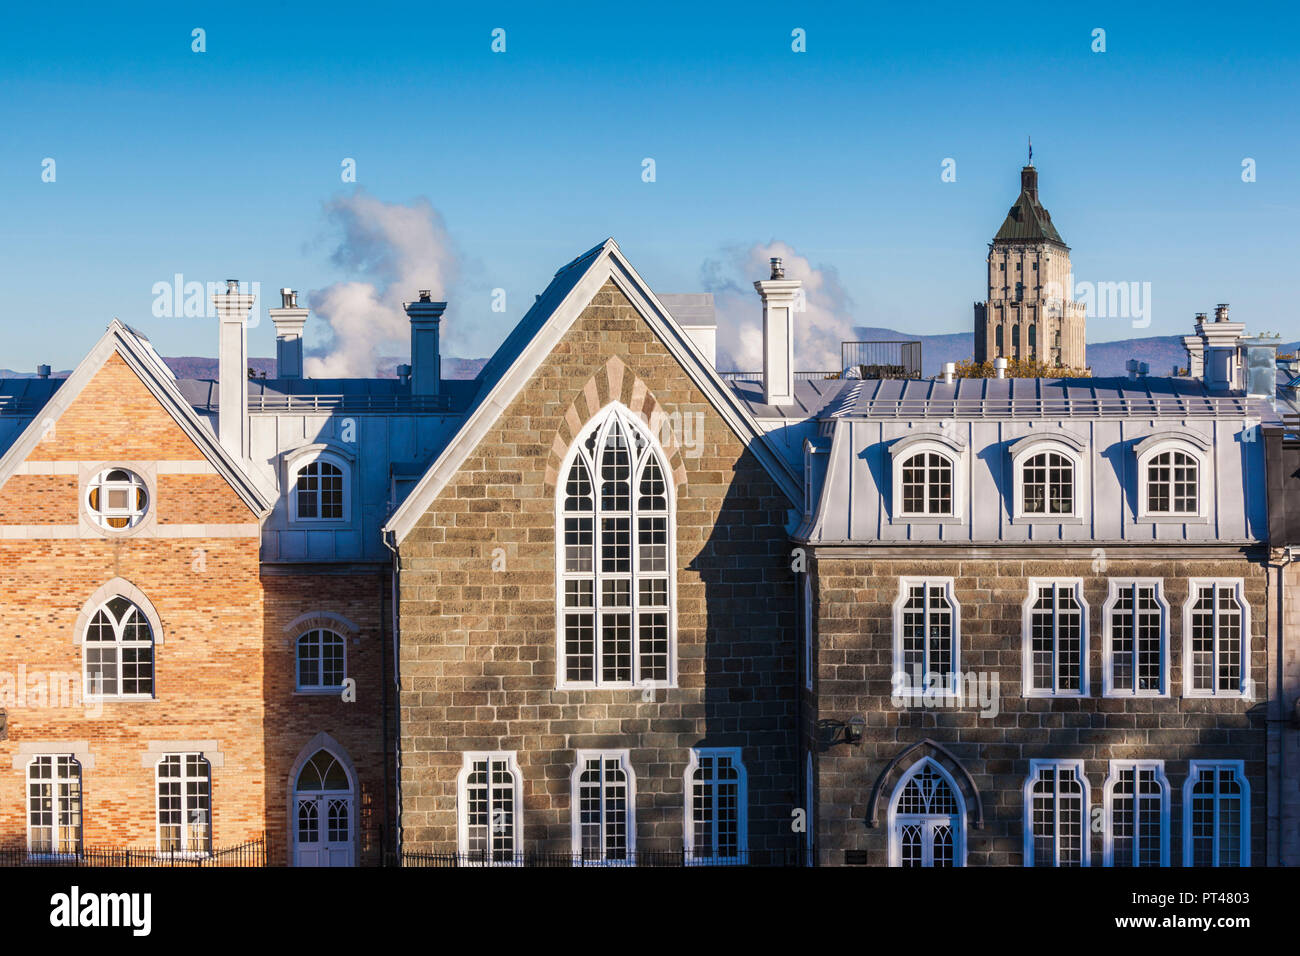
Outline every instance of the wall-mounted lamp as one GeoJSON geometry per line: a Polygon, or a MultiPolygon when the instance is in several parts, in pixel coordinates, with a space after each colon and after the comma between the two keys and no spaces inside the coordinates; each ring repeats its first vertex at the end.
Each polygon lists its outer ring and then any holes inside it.
{"type": "Polygon", "coordinates": [[[865,717],[859,714],[854,716],[847,721],[844,728],[844,736],[845,742],[851,745],[855,745],[861,741],[866,723],[865,717]]]}
{"type": "Polygon", "coordinates": [[[865,716],[858,714],[845,721],[829,719],[818,720],[818,736],[824,746],[831,746],[842,743],[857,745],[862,739],[866,725],[865,716]]]}

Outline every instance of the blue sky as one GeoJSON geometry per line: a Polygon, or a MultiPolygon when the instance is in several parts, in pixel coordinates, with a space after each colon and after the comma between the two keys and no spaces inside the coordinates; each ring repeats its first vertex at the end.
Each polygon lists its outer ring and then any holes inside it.
{"type": "MultiPolygon", "coordinates": [[[[0,368],[71,367],[114,315],[146,332],[164,354],[214,354],[216,328],[202,319],[154,318],[152,286],[177,274],[203,282],[233,277],[308,291],[353,278],[330,259],[337,240],[323,205],[355,189],[340,180],[340,161],[355,158],[359,185],[374,198],[403,205],[425,197],[442,216],[459,267],[447,315],[463,354],[489,353],[558,267],[610,234],[659,291],[698,291],[704,264],[728,249],[779,240],[840,277],[855,322],[925,332],[969,330],[972,301],[983,297],[985,247],[1016,195],[1027,133],[1033,136],[1042,197],[1071,248],[1076,280],[1151,282],[1154,335],[1187,332],[1193,314],[1226,300],[1249,328],[1300,337],[1291,287],[1300,204],[1296,12],[1284,6],[990,5],[840,5],[807,10],[796,4],[387,5],[131,5],[129,9],[23,6],[10,10],[0,42],[0,329],[0,368]],[[507,312],[491,312],[491,289],[507,289],[507,312]],[[491,53],[491,30],[506,29],[506,53],[491,53]],[[791,52],[792,29],[806,30],[807,53],[791,52]],[[1257,182],[1241,182],[1243,158],[1257,161],[1257,182]],[[191,52],[193,28],[206,29],[206,53],[191,52]],[[957,182],[941,182],[941,162],[956,159],[957,182]],[[1106,53],[1092,53],[1092,30],[1106,29],[1106,53]],[[41,182],[43,158],[56,160],[56,182],[41,182]],[[656,182],[641,181],[644,157],[656,160],[656,182]]],[[[1090,322],[1090,342],[1145,334],[1119,319],[1090,322]]],[[[266,322],[249,334],[252,355],[274,354],[266,322]]]]}

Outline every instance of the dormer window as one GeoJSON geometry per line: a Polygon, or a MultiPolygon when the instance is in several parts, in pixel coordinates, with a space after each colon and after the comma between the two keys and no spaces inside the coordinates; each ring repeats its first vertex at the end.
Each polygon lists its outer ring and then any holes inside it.
{"type": "Polygon", "coordinates": [[[1205,440],[1189,433],[1161,433],[1148,437],[1136,445],[1139,487],[1139,519],[1178,517],[1203,518],[1206,514],[1206,486],[1209,480],[1209,447],[1205,440]]]}
{"type": "Polygon", "coordinates": [[[962,497],[961,493],[964,470],[964,450],[960,442],[945,434],[917,434],[898,441],[891,448],[894,471],[894,507],[896,516],[902,520],[924,520],[957,518],[961,516],[962,497]]]}
{"type": "Polygon", "coordinates": [[[1014,515],[1017,520],[1048,522],[1072,520],[1079,517],[1079,502],[1085,499],[1084,484],[1086,478],[1083,441],[1062,431],[1054,431],[1049,437],[1032,435],[1013,443],[1011,450],[1015,488],[1014,515]]]}
{"type": "Polygon", "coordinates": [[[350,516],[351,484],[352,464],[342,455],[318,445],[310,449],[302,449],[288,462],[287,483],[289,490],[291,521],[304,523],[327,522],[347,522],[350,516]]]}

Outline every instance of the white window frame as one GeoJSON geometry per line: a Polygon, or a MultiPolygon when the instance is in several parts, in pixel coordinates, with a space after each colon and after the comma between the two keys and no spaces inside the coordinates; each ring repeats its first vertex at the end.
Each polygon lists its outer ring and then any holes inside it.
{"type": "MultiPolygon", "coordinates": [[[[937,760],[927,756],[913,764],[899,779],[891,796],[887,816],[889,837],[888,856],[890,867],[902,867],[902,850],[899,835],[898,806],[907,783],[927,766],[934,768],[943,779],[954,796],[957,807],[957,812],[953,821],[953,868],[965,867],[967,863],[967,847],[966,826],[967,806],[961,791],[952,775],[937,760]]],[[[941,814],[926,814],[922,817],[937,817],[941,814]]],[[[909,818],[917,815],[904,814],[909,818]]]]}
{"type": "MultiPolygon", "coordinates": [[[[1241,834],[1240,867],[1250,867],[1252,834],[1251,825],[1251,797],[1250,784],[1245,772],[1243,760],[1192,760],[1189,764],[1188,775],[1183,788],[1183,866],[1194,867],[1193,858],[1192,829],[1193,818],[1192,807],[1192,791],[1200,771],[1210,769],[1220,770],[1229,769],[1233,771],[1241,790],[1241,834]]],[[[1216,799],[1215,818],[1217,832],[1218,808],[1216,799]]],[[[1213,856],[1218,857],[1217,835],[1213,856]]]]}
{"type": "Polygon", "coordinates": [[[1013,520],[1017,522],[1055,524],[1076,522],[1081,519],[1083,512],[1082,503],[1088,499],[1088,476],[1082,451],[1066,441],[1056,438],[1030,436],[1015,443],[1012,447],[1013,485],[1013,520]],[[1047,453],[1062,455],[1072,466],[1072,507],[1068,513],[1026,513],[1024,506],[1025,466],[1030,458],[1047,453]]]}
{"type": "Polygon", "coordinates": [[[80,857],[84,848],[84,808],[83,765],[75,753],[42,753],[31,755],[25,769],[24,810],[28,857],[33,860],[47,861],[74,860],[80,857]],[[75,767],[76,805],[76,848],[70,852],[58,849],[38,850],[34,849],[31,799],[33,784],[48,786],[51,805],[51,819],[52,843],[56,848],[59,843],[59,834],[62,827],[60,820],[64,812],[59,787],[74,782],[74,777],[60,774],[60,761],[66,759],[75,767]],[[48,780],[32,777],[32,771],[41,760],[50,760],[52,773],[48,780]]]}
{"type": "Polygon", "coordinates": [[[1191,578],[1188,583],[1188,596],[1183,608],[1182,696],[1190,698],[1241,698],[1246,696],[1251,678],[1251,608],[1245,596],[1244,578],[1191,578]],[[1235,689],[1218,691],[1219,641],[1217,608],[1218,588],[1232,587],[1241,610],[1240,681],[1235,689]],[[1193,615],[1198,589],[1211,586],[1215,591],[1216,621],[1211,688],[1207,690],[1195,688],[1193,682],[1193,615]]]}
{"type": "Polygon", "coordinates": [[[899,578],[899,593],[893,605],[893,669],[891,680],[895,696],[911,700],[913,704],[918,703],[927,691],[929,672],[922,672],[923,685],[918,688],[911,684],[911,674],[905,670],[903,640],[904,609],[909,597],[910,587],[921,586],[925,589],[927,606],[927,628],[929,611],[929,589],[936,586],[943,587],[951,610],[952,670],[945,674],[943,686],[937,690],[938,699],[955,699],[961,695],[960,677],[961,673],[961,642],[960,605],[955,594],[955,582],[953,577],[933,576],[908,576],[899,578]],[[899,674],[906,675],[901,688],[896,681],[899,674]]]}
{"type": "MultiPolygon", "coordinates": [[[[590,749],[576,751],[575,765],[570,777],[571,826],[571,848],[574,862],[579,865],[590,866],[616,865],[634,865],[636,856],[636,780],[628,749],[590,749]],[[600,859],[583,860],[580,794],[580,778],[589,759],[609,760],[614,758],[618,761],[625,776],[627,789],[626,812],[627,843],[625,859],[605,859],[606,850],[603,840],[600,859]]],[[[605,825],[603,799],[602,800],[602,831],[605,825]]]]}
{"type": "Polygon", "coordinates": [[[286,462],[286,486],[290,523],[308,526],[323,525],[343,525],[351,522],[352,504],[352,483],[354,462],[348,457],[328,446],[310,446],[303,449],[297,449],[286,462]],[[339,469],[342,477],[342,517],[304,517],[299,514],[297,481],[300,473],[308,466],[318,462],[327,463],[339,469]]]}
{"type": "MultiPolygon", "coordinates": [[[[1023,790],[1023,826],[1024,830],[1023,863],[1024,867],[1034,867],[1033,800],[1033,788],[1038,776],[1039,770],[1050,767],[1056,770],[1073,770],[1082,787],[1081,824],[1082,828],[1081,841],[1082,858],[1079,866],[1086,867],[1091,866],[1091,800],[1090,787],[1082,759],[1031,759],[1029,771],[1023,790]]],[[[1059,775],[1058,778],[1057,802],[1053,810],[1053,817],[1059,827],[1059,775]]],[[[1059,839],[1053,852],[1059,862],[1059,839]]]]}
{"type": "Polygon", "coordinates": [[[1137,512],[1139,521],[1180,523],[1206,519],[1208,513],[1209,487],[1212,481],[1211,462],[1208,448],[1200,443],[1202,439],[1167,433],[1159,433],[1142,440],[1135,447],[1138,484],[1137,512]],[[1197,506],[1194,512],[1157,512],[1149,510],[1149,465],[1155,456],[1170,451],[1181,452],[1190,456],[1197,464],[1197,506]]]}
{"type": "Polygon", "coordinates": [[[213,807],[213,761],[203,753],[192,751],[159,753],[155,765],[155,780],[154,785],[155,809],[156,851],[159,859],[203,859],[211,856],[214,844],[213,807]],[[164,850],[162,844],[163,812],[161,787],[164,779],[160,772],[162,765],[170,758],[180,758],[181,775],[177,778],[165,778],[180,780],[181,812],[181,833],[180,842],[183,847],[188,844],[192,822],[187,812],[187,783],[203,778],[190,775],[187,770],[187,762],[190,757],[199,758],[207,767],[207,825],[206,850],[164,850]]]}
{"type": "Polygon", "coordinates": [[[1143,771],[1154,771],[1161,788],[1160,827],[1160,867],[1170,866],[1171,794],[1170,783],[1164,774],[1164,760],[1110,760],[1108,776],[1104,785],[1103,866],[1115,867],[1114,828],[1114,789],[1118,785],[1121,771],[1133,770],[1136,784],[1138,774],[1143,771]]]}
{"type": "Polygon", "coordinates": [[[522,838],[524,830],[523,825],[522,774],[518,768],[516,751],[471,751],[463,753],[463,765],[457,777],[457,830],[458,848],[461,865],[503,866],[520,864],[523,857],[522,838]],[[469,854],[477,852],[470,849],[469,842],[468,797],[468,779],[474,768],[474,763],[487,760],[488,766],[489,817],[493,816],[491,775],[493,761],[503,761],[512,778],[511,798],[513,802],[511,818],[511,842],[513,852],[509,860],[496,859],[491,851],[480,858],[468,859],[469,854]]]}
{"type": "Polygon", "coordinates": [[[137,530],[148,519],[154,503],[154,488],[146,477],[134,469],[113,464],[97,471],[85,482],[82,494],[84,510],[90,521],[97,529],[112,534],[127,534],[137,530]],[[124,509],[108,507],[107,492],[116,490],[125,491],[133,497],[135,492],[143,492],[144,503],[138,512],[133,505],[124,509]],[[90,496],[97,488],[100,492],[101,507],[97,509],[90,504],[90,496]],[[123,472],[130,477],[126,481],[120,480],[109,481],[107,475],[117,471],[123,472]],[[119,528],[113,527],[106,522],[115,518],[125,518],[128,522],[126,526],[119,528]]]}
{"type": "Polygon", "coordinates": [[[748,798],[747,775],[740,747],[717,748],[701,747],[690,749],[690,755],[684,775],[684,837],[685,857],[688,864],[724,863],[745,863],[748,857],[748,798]],[[694,775],[700,765],[700,757],[728,758],[738,774],[737,815],[737,856],[721,856],[716,853],[716,839],[714,855],[696,858],[694,835],[694,775]]]}
{"type": "Polygon", "coordinates": [[[810,867],[816,865],[815,852],[815,831],[814,827],[815,819],[814,815],[815,805],[815,768],[813,751],[810,746],[806,751],[805,784],[805,833],[806,865],[810,867]]]}
{"type": "MultiPolygon", "coordinates": [[[[556,601],[555,617],[556,689],[676,689],[678,679],[677,572],[677,498],[672,469],[661,445],[645,424],[625,406],[618,402],[611,402],[589,421],[572,441],[558,472],[554,504],[556,601]],[[612,417],[617,417],[626,431],[648,442],[648,454],[655,456],[664,479],[667,508],[667,568],[665,573],[653,572],[653,578],[665,577],[667,582],[668,676],[665,681],[641,678],[639,581],[641,576],[636,508],[628,509],[631,530],[630,561],[632,640],[632,681],[606,681],[601,678],[603,650],[599,624],[601,610],[601,557],[599,440],[595,454],[595,468],[589,468],[593,491],[592,568],[590,572],[566,572],[564,531],[566,486],[569,473],[589,436],[603,432],[612,417]],[[595,645],[592,681],[568,680],[566,667],[565,606],[565,580],[589,580],[593,582],[593,630],[595,645]]],[[[633,504],[638,494],[639,470],[633,454],[630,479],[633,504]]]]}
{"type": "MultiPolygon", "coordinates": [[[[314,624],[298,634],[293,643],[294,653],[295,687],[297,693],[310,694],[338,695],[345,688],[348,675],[348,665],[347,636],[340,631],[318,624],[314,624]],[[337,637],[342,647],[342,679],[338,685],[327,685],[323,683],[303,684],[302,679],[300,650],[303,640],[311,634],[321,632],[337,637]]],[[[319,667],[322,658],[318,657],[317,662],[319,667]]],[[[320,670],[323,679],[323,666],[320,670]]]]}
{"type": "MultiPolygon", "coordinates": [[[[1108,580],[1108,596],[1103,609],[1102,648],[1102,668],[1103,696],[1124,698],[1143,697],[1162,698],[1169,697],[1170,669],[1170,638],[1169,631],[1170,609],[1164,594],[1164,579],[1157,577],[1136,577],[1132,578],[1112,578],[1108,580]],[[1136,673],[1134,690],[1114,688],[1114,660],[1112,636],[1112,611],[1121,594],[1122,589],[1135,586],[1154,586],[1156,600],[1161,612],[1161,647],[1160,688],[1156,691],[1137,689],[1136,673]]],[[[1135,636],[1134,659],[1134,668],[1136,672],[1136,640],[1135,636]]]]}
{"type": "MultiPolygon", "coordinates": [[[[1089,643],[1090,607],[1085,597],[1082,578],[1031,578],[1028,583],[1028,594],[1022,606],[1022,639],[1021,684],[1023,697],[1049,698],[1056,697],[1087,698],[1090,693],[1090,654],[1089,643]],[[1032,642],[1034,606],[1038,599],[1038,589],[1050,586],[1055,588],[1054,594],[1064,589],[1071,590],[1080,608],[1080,690],[1039,689],[1032,686],[1033,662],[1032,642]]],[[[1056,636],[1060,629],[1055,606],[1053,619],[1054,641],[1053,685],[1059,684],[1059,668],[1056,661],[1056,636]]]]}
{"type": "Polygon", "coordinates": [[[85,625],[80,635],[82,666],[82,687],[84,700],[107,701],[143,701],[156,699],[158,690],[158,660],[157,649],[160,643],[153,609],[123,594],[112,593],[96,604],[85,616],[85,625]],[[147,644],[150,650],[150,691],[146,693],[123,693],[123,651],[127,649],[139,649],[147,644]],[[112,646],[115,652],[116,679],[117,692],[105,693],[96,687],[90,676],[89,654],[92,649],[100,649],[112,646]],[[107,607],[110,602],[119,598],[129,603],[149,630],[150,638],[148,642],[122,639],[121,622],[117,621],[107,607]],[[114,641],[91,641],[87,635],[101,609],[110,617],[115,637],[114,641]]]}
{"type": "Polygon", "coordinates": [[[813,690],[814,684],[814,669],[816,665],[816,658],[814,638],[813,593],[811,571],[804,571],[803,576],[803,613],[804,635],[805,687],[809,691],[813,690]]]}
{"type": "Polygon", "coordinates": [[[890,446],[892,478],[891,521],[901,523],[938,523],[959,522],[963,517],[965,488],[968,479],[966,450],[960,443],[947,436],[935,434],[920,434],[902,438],[890,446]],[[952,477],[952,507],[949,513],[911,512],[904,510],[903,475],[905,465],[915,454],[939,454],[950,462],[952,477]]]}

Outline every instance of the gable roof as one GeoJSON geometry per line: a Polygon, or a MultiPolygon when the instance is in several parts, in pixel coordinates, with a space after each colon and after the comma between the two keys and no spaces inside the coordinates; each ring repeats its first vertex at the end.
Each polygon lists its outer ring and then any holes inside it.
{"type": "Polygon", "coordinates": [[[4,484],[41,441],[45,432],[44,422],[63,415],[112,355],[118,354],[154,397],[255,514],[260,518],[271,512],[276,496],[245,464],[229,453],[179,390],[173,374],[146,338],[115,318],[94,346],[71,374],[64,380],[0,458],[0,485],[4,484]]]}
{"type": "Polygon", "coordinates": [[[792,468],[769,446],[758,423],[740,398],[727,386],[673,316],[626,259],[612,237],[579,256],[556,272],[551,282],[480,372],[478,392],[469,409],[464,423],[384,526],[399,545],[549,355],[606,281],[614,282],[739,438],[744,441],[793,504],[801,501],[800,483],[792,468]]]}

